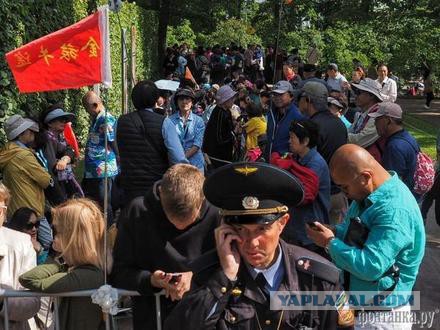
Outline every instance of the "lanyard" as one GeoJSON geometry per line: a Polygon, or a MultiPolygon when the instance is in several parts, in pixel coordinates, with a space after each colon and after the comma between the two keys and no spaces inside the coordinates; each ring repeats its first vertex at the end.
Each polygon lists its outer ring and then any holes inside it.
{"type": "Polygon", "coordinates": [[[178,126],[179,128],[178,132],[180,141],[181,141],[182,146],[183,146],[188,132],[190,123],[189,122],[189,116],[185,123],[185,126],[181,117],[179,116],[178,126]]]}
{"type": "Polygon", "coordinates": [[[47,171],[48,171],[48,162],[43,153],[42,149],[40,149],[36,151],[36,155],[37,157],[40,161],[47,171]]]}

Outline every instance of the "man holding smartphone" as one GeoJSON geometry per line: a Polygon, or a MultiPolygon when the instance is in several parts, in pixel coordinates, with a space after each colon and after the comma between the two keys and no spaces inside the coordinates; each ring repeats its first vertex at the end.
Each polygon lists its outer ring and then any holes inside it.
{"type": "Polygon", "coordinates": [[[221,209],[220,213],[223,217],[223,223],[215,230],[216,251],[208,256],[204,255],[193,264],[194,275],[191,289],[168,317],[165,323],[165,329],[278,329],[307,327],[319,329],[337,329],[337,310],[279,310],[270,308],[270,291],[339,291],[339,270],[321,256],[302,248],[287,244],[279,238],[289,219],[288,206],[295,206],[303,200],[303,188],[295,177],[286,171],[265,163],[237,163],[222,167],[213,173],[205,182],[204,189],[206,198],[221,209]]]}
{"type": "Polygon", "coordinates": [[[334,263],[348,274],[349,285],[345,284],[347,290],[368,292],[372,295],[387,297],[375,305],[375,310],[366,310],[368,320],[395,320],[388,322],[377,322],[366,327],[361,320],[356,320],[355,329],[412,329],[411,319],[406,317],[411,309],[411,301],[403,301],[401,292],[412,292],[425,250],[425,232],[419,207],[414,197],[408,188],[393,171],[386,171],[373,157],[368,151],[356,145],[348,144],[338,148],[331,161],[330,168],[333,181],[340,186],[342,190],[352,202],[344,222],[330,229],[315,221],[316,228],[307,228],[308,236],[318,245],[327,249],[334,263]],[[398,272],[394,271],[397,266],[398,272]]]}
{"type": "Polygon", "coordinates": [[[138,291],[142,296],[133,297],[133,329],[156,329],[155,299],[154,294],[164,290],[167,298],[162,299],[162,317],[166,316],[176,303],[190,288],[192,274],[189,263],[204,253],[215,248],[214,231],[220,222],[218,209],[207,202],[203,196],[203,189],[204,175],[195,166],[184,164],[177,164],[168,169],[161,181],[157,182],[145,196],[135,198],[130,204],[118,222],[118,232],[113,252],[114,260],[111,276],[111,281],[114,286],[125,289],[138,291]]]}

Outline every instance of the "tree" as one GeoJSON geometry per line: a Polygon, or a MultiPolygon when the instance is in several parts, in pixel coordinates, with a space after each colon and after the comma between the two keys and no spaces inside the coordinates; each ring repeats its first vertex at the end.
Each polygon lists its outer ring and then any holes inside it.
{"type": "Polygon", "coordinates": [[[228,45],[232,43],[243,46],[246,46],[251,43],[257,44],[261,44],[261,38],[257,35],[255,30],[252,27],[242,20],[238,19],[231,19],[224,21],[220,22],[214,32],[206,36],[198,34],[198,38],[203,44],[208,45],[213,45],[217,44],[224,45],[228,45]]]}
{"type": "Polygon", "coordinates": [[[192,29],[189,20],[185,19],[182,23],[175,27],[172,26],[168,26],[167,35],[167,45],[170,46],[175,44],[179,44],[186,43],[191,47],[195,46],[196,35],[192,29]]]}

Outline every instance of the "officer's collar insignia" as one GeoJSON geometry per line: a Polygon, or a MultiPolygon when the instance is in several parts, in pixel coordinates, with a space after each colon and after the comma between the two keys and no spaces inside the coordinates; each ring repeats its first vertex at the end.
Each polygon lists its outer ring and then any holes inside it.
{"type": "Polygon", "coordinates": [[[250,174],[255,173],[259,169],[255,167],[250,167],[246,166],[244,167],[238,167],[233,169],[238,173],[242,174],[246,176],[250,174]]]}
{"type": "Polygon", "coordinates": [[[310,266],[310,260],[306,260],[303,266],[305,270],[309,270],[308,269],[310,266]]]}
{"type": "Polygon", "coordinates": [[[251,196],[245,196],[242,201],[242,206],[245,207],[243,208],[248,210],[251,209],[257,209],[259,206],[259,202],[258,198],[251,196]]]}
{"type": "Polygon", "coordinates": [[[311,266],[310,261],[311,260],[307,259],[305,261],[302,259],[301,258],[298,262],[298,265],[304,269],[304,270],[308,270],[310,267],[311,266]]]}

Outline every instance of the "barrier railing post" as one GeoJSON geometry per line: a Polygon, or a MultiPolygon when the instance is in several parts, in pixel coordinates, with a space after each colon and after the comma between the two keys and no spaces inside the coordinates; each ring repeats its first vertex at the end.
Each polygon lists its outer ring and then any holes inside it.
{"type": "Polygon", "coordinates": [[[155,294],[156,310],[156,316],[157,326],[157,330],[162,330],[161,313],[160,296],[163,294],[161,293],[157,293],[155,294]]]}
{"type": "Polygon", "coordinates": [[[8,306],[8,297],[5,297],[4,300],[3,305],[4,303],[4,328],[5,330],[9,330],[9,323],[8,306]]]}
{"type": "Polygon", "coordinates": [[[59,299],[60,298],[56,297],[54,299],[54,307],[55,329],[57,330],[61,330],[59,320],[59,299]]]}

